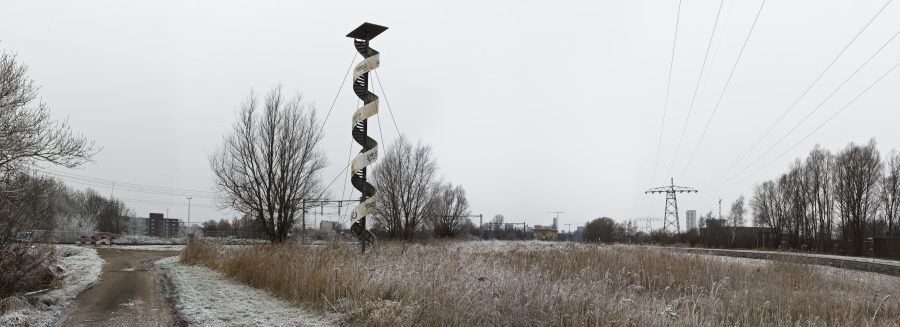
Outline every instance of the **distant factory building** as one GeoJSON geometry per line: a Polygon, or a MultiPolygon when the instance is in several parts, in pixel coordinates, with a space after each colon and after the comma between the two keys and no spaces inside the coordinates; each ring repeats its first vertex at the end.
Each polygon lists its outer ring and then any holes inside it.
{"type": "Polygon", "coordinates": [[[322,220],[324,221],[320,221],[320,224],[319,229],[322,230],[334,230],[336,225],[337,225],[337,222],[333,221],[328,221],[322,220]]]}
{"type": "Polygon", "coordinates": [[[540,240],[546,240],[553,241],[557,240],[558,234],[557,230],[548,228],[543,228],[539,229],[534,227],[532,235],[533,239],[540,240]]]}

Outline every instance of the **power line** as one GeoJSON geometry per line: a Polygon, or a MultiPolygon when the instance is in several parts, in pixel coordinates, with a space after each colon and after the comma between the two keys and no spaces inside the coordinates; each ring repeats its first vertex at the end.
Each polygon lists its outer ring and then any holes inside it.
{"type": "Polygon", "coordinates": [[[660,134],[658,144],[657,154],[650,184],[655,180],[656,172],[658,168],[659,159],[663,137],[666,115],[670,91],[671,81],[673,69],[675,52],[677,41],[678,31],[678,27],[680,19],[680,13],[682,1],[679,0],[678,9],[677,9],[675,29],[671,54],[670,59],[670,67],[668,76],[666,94],[664,106],[663,116],[660,129],[660,134]]]}
{"type": "Polygon", "coordinates": [[[728,185],[716,188],[715,190],[723,189],[723,188],[731,186],[743,181],[759,172],[773,163],[785,155],[808,138],[810,136],[816,132],[847,108],[890,73],[900,66],[900,61],[866,88],[849,102],[812,131],[796,143],[774,159],[742,179],[728,185]]]}
{"type": "Polygon", "coordinates": [[[726,183],[750,167],[775,148],[779,144],[783,141],[790,135],[813,114],[819,110],[822,106],[860,71],[885,48],[900,34],[900,30],[888,40],[873,54],[849,76],[810,112],[791,129],[770,147],[744,168],[730,178],[719,184],[720,185],[726,183]]]}
{"type": "Polygon", "coordinates": [[[836,62],[845,52],[884,10],[893,0],[888,0],[867,22],[833,59],[826,67],[808,86],[781,115],[755,142],[755,143],[727,168],[710,181],[704,184],[709,185],[717,181],[746,157],[764,138],[770,134],[774,127],[778,125],[789,112],[793,110],[800,101],[836,62]]]}
{"type": "Polygon", "coordinates": [[[709,53],[714,37],[724,2],[724,0],[721,0],[714,25],[710,35],[707,47],[699,75],[696,83],[688,113],[685,119],[684,125],[676,147],[675,153],[667,175],[671,174],[671,170],[673,169],[675,163],[686,131],[699,89],[702,79],[709,53]]]}
{"type": "Polygon", "coordinates": [[[749,31],[744,41],[734,65],[728,77],[710,117],[708,120],[703,132],[694,149],[685,167],[686,170],[690,165],[691,163],[701,145],[703,140],[714,117],[729,86],[735,71],[741,59],[745,49],[759,19],[761,12],[765,6],[766,0],[763,0],[749,31]]]}
{"type": "Polygon", "coordinates": [[[202,198],[211,198],[215,196],[215,192],[163,187],[110,180],[64,172],[39,167],[36,170],[43,173],[54,176],[58,178],[72,182],[94,186],[103,187],[111,187],[114,185],[120,190],[143,193],[178,196],[186,194],[190,194],[202,198]]]}
{"type": "MultiPolygon", "coordinates": [[[[140,199],[120,198],[117,197],[116,200],[121,200],[127,202],[135,202],[145,204],[165,205],[170,206],[182,206],[186,207],[190,204],[186,203],[182,203],[166,201],[161,201],[140,199]]],[[[219,209],[214,205],[191,203],[190,206],[193,207],[198,207],[212,209],[219,209]]]]}

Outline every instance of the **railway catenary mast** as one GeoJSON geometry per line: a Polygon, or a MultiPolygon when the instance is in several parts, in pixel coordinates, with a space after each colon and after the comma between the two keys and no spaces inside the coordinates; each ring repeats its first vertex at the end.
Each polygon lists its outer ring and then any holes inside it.
{"type": "Polygon", "coordinates": [[[366,227],[366,216],[374,211],[377,202],[376,191],[373,185],[366,181],[367,167],[375,162],[378,156],[378,143],[372,138],[367,135],[367,119],[378,113],[378,97],[368,89],[369,79],[369,72],[379,67],[380,63],[379,52],[369,47],[369,42],[388,28],[386,27],[369,23],[364,23],[345,36],[354,39],[354,45],[357,51],[362,55],[363,59],[353,70],[353,90],[363,103],[363,106],[357,109],[352,118],[352,138],[363,147],[360,153],[351,163],[351,184],[361,193],[360,204],[355,207],[351,214],[351,232],[360,239],[362,253],[365,253],[367,243],[375,250],[376,238],[366,227]]]}

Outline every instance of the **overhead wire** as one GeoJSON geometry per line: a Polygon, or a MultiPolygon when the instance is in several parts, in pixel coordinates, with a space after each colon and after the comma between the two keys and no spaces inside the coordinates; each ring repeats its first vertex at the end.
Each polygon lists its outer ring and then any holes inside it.
{"type": "Polygon", "coordinates": [[[854,36],[822,71],[779,117],[742,155],[718,175],[704,184],[710,185],[716,182],[729,171],[745,158],[750,152],[756,148],[765,137],[769,135],[774,128],[781,122],[786,115],[794,109],[801,99],[803,99],[807,94],[830,69],[846,51],[883,11],[893,0],[887,0],[883,6],[878,10],[854,36]]]}
{"type": "MultiPolygon", "coordinates": [[[[47,168],[39,167],[36,170],[45,174],[52,175],[58,178],[66,181],[90,186],[115,188],[124,191],[149,194],[175,196],[181,196],[188,195],[194,198],[200,198],[213,199],[216,194],[214,191],[203,191],[184,189],[163,187],[132,183],[122,182],[58,171],[47,168]]],[[[323,130],[326,123],[346,82],[347,77],[352,69],[355,59],[358,54],[354,53],[354,55],[347,70],[335,97],[327,113],[325,118],[320,126],[319,133],[323,130]]],[[[119,199],[142,203],[157,204],[163,204],[182,205],[180,204],[150,200],[130,199],[119,198],[119,199]]],[[[190,206],[214,208],[218,209],[214,205],[194,204],[190,206]]]]}
{"type": "Polygon", "coordinates": [[[767,0],[763,0],[739,52],[736,60],[715,105],[704,129],[690,157],[685,166],[685,170],[690,166],[708,131],[712,121],[730,84],[736,70],[739,65],[740,61],[757,23],[763,9],[767,0]]]}
{"type": "MultiPolygon", "coordinates": [[[[142,199],[120,198],[118,197],[115,199],[130,202],[134,202],[146,204],[168,205],[175,206],[188,206],[189,204],[185,202],[184,203],[180,202],[163,201],[159,201],[142,199]]],[[[191,203],[190,206],[193,207],[198,207],[212,209],[219,209],[215,205],[201,204],[195,203],[191,203]]]]}
{"type": "Polygon", "coordinates": [[[889,74],[895,70],[900,65],[900,61],[891,68],[867,87],[849,102],[809,133],[789,148],[774,159],[747,176],[731,184],[715,188],[717,190],[726,188],[741,182],[754,175],[778,160],[800,144],[813,134],[819,130],[839,114],[842,112],[889,74]]]}
{"type": "Polygon", "coordinates": [[[789,136],[810,117],[815,113],[845,85],[873,59],[880,53],[898,36],[900,36],[900,29],[874,53],[836,88],[826,97],[811,111],[801,120],[797,123],[785,134],[780,138],[770,147],[749,164],[735,174],[730,178],[713,186],[715,187],[728,182],[748,169],[761,159],[789,136]]]}
{"type": "Polygon", "coordinates": [[[675,49],[676,49],[678,34],[678,28],[680,20],[680,14],[682,2],[683,1],[679,0],[676,16],[676,21],[670,59],[670,64],[667,82],[666,94],[663,113],[662,121],[660,126],[660,130],[658,144],[657,153],[653,171],[650,183],[652,187],[658,167],[664,131],[666,114],[669,101],[669,97],[671,88],[671,82],[674,63],[675,49]]]}
{"type": "Polygon", "coordinates": [[[678,154],[693,110],[706,65],[706,64],[717,27],[724,2],[724,0],[721,0],[717,13],[713,28],[711,32],[701,68],[689,108],[688,113],[683,126],[670,167],[666,176],[670,175],[677,159],[678,154]]]}
{"type": "Polygon", "coordinates": [[[36,170],[43,173],[54,176],[61,179],[81,184],[102,187],[115,187],[120,190],[142,193],[177,196],[188,195],[201,198],[213,198],[216,192],[208,191],[204,191],[176,188],[163,187],[141,184],[117,181],[52,170],[47,168],[39,167],[36,170]]]}

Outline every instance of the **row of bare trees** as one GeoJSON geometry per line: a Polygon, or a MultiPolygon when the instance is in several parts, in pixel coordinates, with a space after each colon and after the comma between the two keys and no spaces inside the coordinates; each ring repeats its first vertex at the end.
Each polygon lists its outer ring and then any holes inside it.
{"type": "Polygon", "coordinates": [[[378,194],[378,204],[373,214],[375,228],[383,232],[389,237],[410,240],[420,231],[430,231],[436,237],[453,237],[458,235],[468,221],[470,212],[465,190],[462,186],[443,181],[438,176],[438,166],[434,157],[431,146],[420,142],[413,144],[404,136],[400,136],[387,150],[385,155],[374,168],[372,177],[378,194]]]}
{"type": "Polygon", "coordinates": [[[890,239],[900,238],[900,155],[893,150],[886,158],[882,158],[874,140],[865,145],[851,144],[835,155],[817,145],[803,162],[798,158],[791,166],[789,171],[778,178],[756,185],[750,204],[754,213],[753,219],[756,225],[770,227],[777,235],[777,240],[791,247],[804,247],[822,250],[834,250],[835,245],[842,245],[848,254],[862,255],[866,239],[878,237],[890,239]]]}
{"type": "MultiPolygon", "coordinates": [[[[301,97],[285,98],[276,86],[261,100],[253,91],[239,107],[232,132],[223,138],[223,145],[209,157],[210,168],[214,171],[219,204],[249,215],[265,232],[271,241],[277,243],[284,242],[293,228],[307,229],[302,218],[304,202],[320,200],[327,197],[319,172],[328,164],[324,154],[320,148],[323,132],[314,107],[303,101],[301,97]]],[[[430,146],[420,143],[414,144],[402,135],[385,153],[372,170],[371,177],[377,189],[378,205],[373,215],[374,227],[392,238],[411,239],[418,233],[428,230],[438,237],[453,237],[463,228],[469,213],[469,205],[463,187],[442,181],[439,177],[437,164],[430,146]]],[[[206,222],[207,229],[217,229],[221,222],[206,222]]]]}

